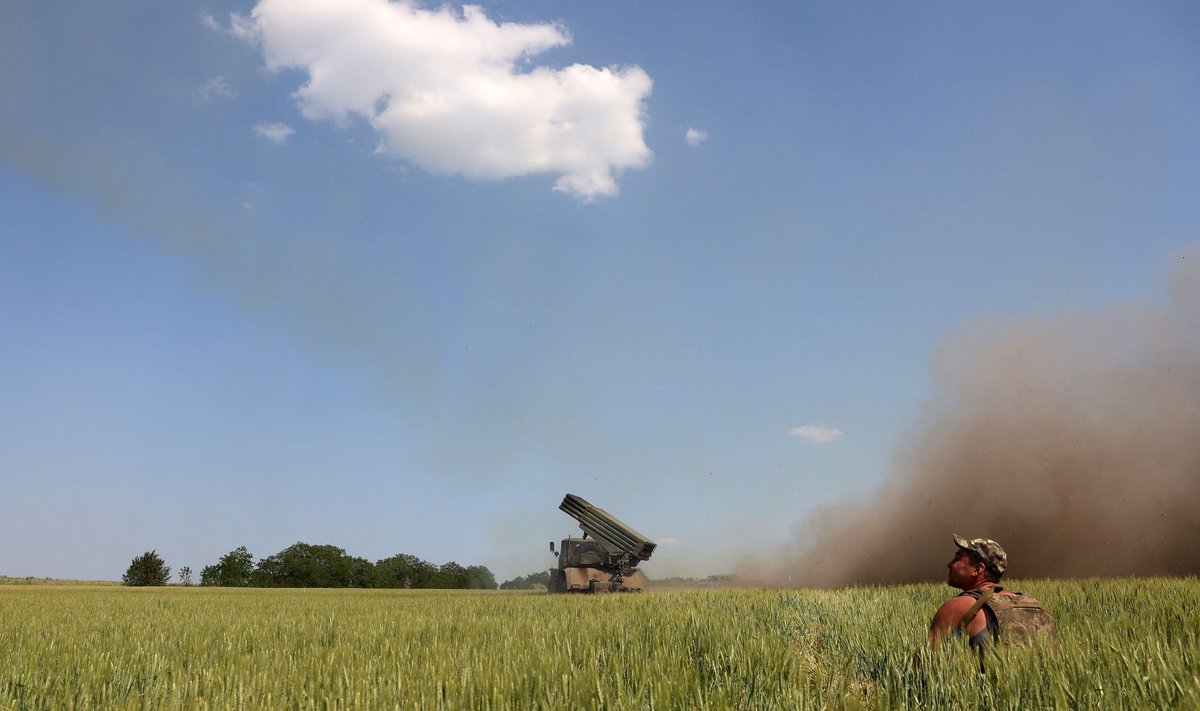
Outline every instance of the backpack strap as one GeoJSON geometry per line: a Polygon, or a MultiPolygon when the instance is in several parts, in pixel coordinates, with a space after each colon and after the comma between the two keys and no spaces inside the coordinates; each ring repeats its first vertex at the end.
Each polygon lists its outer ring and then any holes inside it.
{"type": "MultiPolygon", "coordinates": [[[[960,629],[965,633],[970,623],[983,606],[991,599],[993,592],[993,588],[983,588],[979,590],[979,595],[973,605],[955,627],[960,629]]],[[[967,595],[973,593],[978,591],[970,591],[967,595]]]]}

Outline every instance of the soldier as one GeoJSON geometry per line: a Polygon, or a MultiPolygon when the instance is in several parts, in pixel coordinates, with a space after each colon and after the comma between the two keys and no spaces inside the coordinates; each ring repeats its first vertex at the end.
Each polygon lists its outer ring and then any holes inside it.
{"type": "MultiPolygon", "coordinates": [[[[979,538],[968,540],[954,534],[953,539],[957,547],[955,556],[948,564],[947,584],[964,591],[941,605],[935,614],[929,628],[929,643],[935,646],[948,635],[967,636],[970,647],[978,652],[980,673],[985,672],[985,650],[996,643],[1012,646],[1022,646],[1055,641],[1057,635],[1055,621],[1043,604],[1036,598],[1021,592],[1005,590],[998,584],[1007,567],[1007,555],[1001,546],[993,540],[979,538]]],[[[919,668],[921,661],[919,651],[912,660],[919,668]]]]}
{"type": "Polygon", "coordinates": [[[991,606],[985,604],[994,596],[1014,596],[997,584],[1007,568],[1007,555],[1001,546],[993,540],[980,538],[968,540],[956,534],[952,537],[958,549],[948,565],[947,584],[964,592],[942,603],[930,623],[929,638],[931,645],[935,645],[948,634],[967,635],[971,647],[983,651],[997,636],[999,627],[991,606]]]}

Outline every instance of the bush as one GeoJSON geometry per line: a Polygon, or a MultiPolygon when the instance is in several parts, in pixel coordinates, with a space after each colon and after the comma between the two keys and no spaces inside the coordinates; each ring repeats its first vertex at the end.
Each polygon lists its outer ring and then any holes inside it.
{"type": "Polygon", "coordinates": [[[170,569],[158,555],[153,550],[133,559],[122,579],[123,584],[131,586],[165,586],[170,578],[170,569]]]}

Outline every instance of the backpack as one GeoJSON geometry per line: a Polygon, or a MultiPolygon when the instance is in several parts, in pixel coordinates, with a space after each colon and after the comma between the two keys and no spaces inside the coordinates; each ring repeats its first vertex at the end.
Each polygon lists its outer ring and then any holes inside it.
{"type": "Polygon", "coordinates": [[[993,594],[1004,589],[998,586],[994,588],[982,588],[966,592],[977,600],[959,624],[964,629],[982,607],[986,607],[995,623],[997,632],[997,643],[1006,645],[1025,646],[1057,639],[1055,622],[1043,603],[1034,597],[1020,592],[1011,592],[1006,595],[993,594]]]}

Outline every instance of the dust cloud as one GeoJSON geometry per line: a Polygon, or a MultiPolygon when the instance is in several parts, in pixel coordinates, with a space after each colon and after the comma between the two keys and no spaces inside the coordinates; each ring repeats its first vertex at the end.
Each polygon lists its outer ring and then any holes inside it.
{"type": "Polygon", "coordinates": [[[774,584],[822,587],[941,580],[954,550],[951,533],[996,539],[1009,553],[1010,578],[1200,574],[1200,370],[1200,249],[1193,249],[1174,260],[1165,303],[1018,322],[976,324],[946,344],[932,366],[936,393],[921,415],[906,446],[897,452],[889,482],[869,497],[817,511],[795,528],[790,555],[766,576],[774,584]]]}

